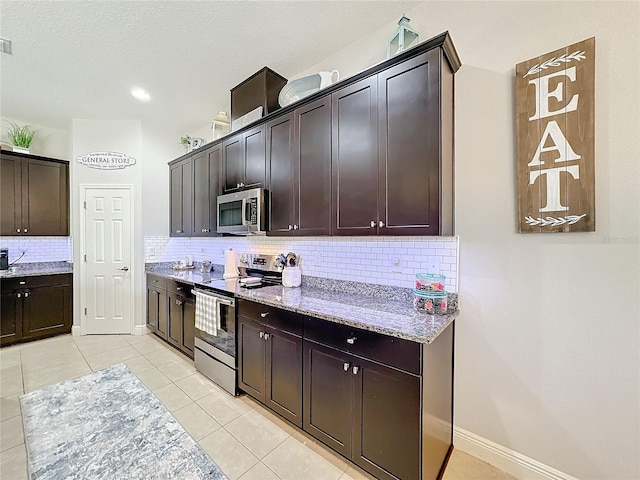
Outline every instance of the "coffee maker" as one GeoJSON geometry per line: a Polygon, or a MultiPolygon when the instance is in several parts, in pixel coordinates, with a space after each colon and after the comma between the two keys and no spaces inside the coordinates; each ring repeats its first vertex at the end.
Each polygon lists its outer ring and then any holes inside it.
{"type": "Polygon", "coordinates": [[[6,270],[9,268],[8,255],[8,249],[6,248],[0,248],[0,270],[6,270]]]}

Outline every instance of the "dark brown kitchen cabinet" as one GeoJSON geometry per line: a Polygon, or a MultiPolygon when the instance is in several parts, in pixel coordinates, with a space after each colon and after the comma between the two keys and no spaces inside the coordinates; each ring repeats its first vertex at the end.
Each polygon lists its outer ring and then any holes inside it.
{"type": "Polygon", "coordinates": [[[187,284],[173,281],[157,275],[147,274],[147,325],[152,332],[193,359],[195,336],[195,299],[191,291],[191,286],[187,284]]]}
{"type": "Polygon", "coordinates": [[[449,68],[437,48],[378,73],[378,140],[379,168],[377,231],[381,235],[452,235],[452,165],[451,161],[452,141],[452,109],[453,101],[451,81],[453,75],[441,75],[442,70],[449,68]]]}
{"type": "Polygon", "coordinates": [[[330,217],[331,207],[331,97],[327,96],[296,109],[292,112],[282,116],[267,124],[267,156],[269,160],[270,222],[269,235],[329,235],[331,230],[330,217]]]}
{"type": "Polygon", "coordinates": [[[193,214],[192,229],[190,233],[191,237],[199,237],[218,236],[217,229],[217,197],[220,192],[220,170],[222,162],[222,145],[218,144],[200,153],[193,155],[192,159],[193,179],[193,214]]]}
{"type": "Polygon", "coordinates": [[[3,151],[0,155],[1,159],[0,173],[1,187],[0,235],[7,236],[29,235],[38,236],[69,236],[69,211],[68,162],[35,156],[3,151]]]}
{"type": "Polygon", "coordinates": [[[376,234],[377,221],[378,175],[378,151],[377,138],[378,134],[377,115],[377,76],[371,76],[332,93],[332,129],[333,221],[332,230],[333,235],[369,235],[376,234]]]}
{"type": "Polygon", "coordinates": [[[238,301],[238,365],[239,375],[238,384],[241,389],[297,426],[302,427],[302,318],[296,314],[246,301],[238,301]]]}
{"type": "Polygon", "coordinates": [[[192,181],[193,183],[192,157],[188,157],[175,163],[170,164],[170,236],[181,237],[185,237],[190,236],[192,228],[193,190],[192,181]]]}
{"type": "Polygon", "coordinates": [[[265,125],[260,125],[236,135],[222,142],[222,165],[223,188],[224,192],[234,191],[244,188],[264,187],[266,176],[265,131],[265,125]]]}
{"type": "Polygon", "coordinates": [[[57,274],[44,276],[18,277],[0,280],[1,300],[1,345],[27,340],[33,340],[63,333],[71,333],[72,274],[57,274]]]}

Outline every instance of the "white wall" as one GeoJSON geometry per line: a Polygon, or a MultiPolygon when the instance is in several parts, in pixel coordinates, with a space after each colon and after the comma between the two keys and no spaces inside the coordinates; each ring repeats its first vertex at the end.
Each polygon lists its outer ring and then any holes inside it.
{"type": "MultiPolygon", "coordinates": [[[[456,328],[455,424],[460,427],[576,477],[587,479],[640,479],[640,279],[640,136],[640,2],[433,2],[429,1],[406,13],[423,40],[449,30],[464,65],[456,75],[456,232],[460,237],[460,310],[456,328]],[[514,64],[593,36],[596,42],[596,233],[517,235],[516,222],[514,87],[514,64]]],[[[396,23],[393,18],[387,26],[295,76],[338,68],[345,77],[385,58],[385,44],[396,23]]]]}
{"type": "Polygon", "coordinates": [[[133,185],[133,239],[136,258],[130,268],[135,306],[135,325],[144,325],[144,302],[140,301],[144,296],[144,250],[142,226],[142,173],[147,157],[142,153],[140,120],[73,120],[72,129],[72,159],[93,152],[106,151],[123,153],[136,159],[136,165],[116,170],[106,170],[91,168],[74,160],[70,164],[71,229],[74,240],[73,260],[76,265],[74,272],[74,325],[77,326],[80,319],[82,291],[85,287],[79,266],[86,247],[82,246],[81,224],[82,208],[81,185],[133,185]]]}

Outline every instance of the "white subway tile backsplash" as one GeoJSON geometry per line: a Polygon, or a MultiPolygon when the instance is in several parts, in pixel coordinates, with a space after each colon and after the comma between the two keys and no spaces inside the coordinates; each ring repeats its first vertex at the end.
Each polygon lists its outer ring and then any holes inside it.
{"type": "Polygon", "coordinates": [[[72,261],[72,242],[71,237],[0,237],[0,247],[9,249],[9,262],[14,262],[24,250],[27,253],[18,261],[21,263],[32,263],[62,261],[72,261]]]}
{"type": "Polygon", "coordinates": [[[327,237],[301,237],[293,238],[263,237],[179,238],[156,236],[145,238],[145,262],[173,262],[186,255],[191,255],[195,261],[210,260],[215,264],[224,264],[224,251],[231,247],[239,253],[254,252],[273,254],[296,252],[301,258],[300,266],[304,275],[318,276],[336,279],[366,282],[410,288],[414,287],[415,273],[426,272],[429,266],[429,257],[435,257],[439,260],[440,272],[447,276],[446,287],[450,292],[457,292],[458,252],[458,237],[349,237],[345,238],[327,237]],[[400,262],[397,266],[393,263],[396,258],[400,262]]]}

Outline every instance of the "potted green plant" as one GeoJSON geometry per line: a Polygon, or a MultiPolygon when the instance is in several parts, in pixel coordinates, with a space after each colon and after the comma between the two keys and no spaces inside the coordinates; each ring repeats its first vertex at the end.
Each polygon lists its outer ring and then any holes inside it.
{"type": "Polygon", "coordinates": [[[180,142],[185,148],[188,153],[190,146],[191,138],[189,135],[185,135],[180,138],[180,142]]]}
{"type": "Polygon", "coordinates": [[[13,145],[13,150],[18,152],[29,153],[29,148],[36,132],[30,125],[19,125],[14,122],[9,122],[10,126],[7,131],[10,140],[13,145]]]}

